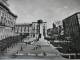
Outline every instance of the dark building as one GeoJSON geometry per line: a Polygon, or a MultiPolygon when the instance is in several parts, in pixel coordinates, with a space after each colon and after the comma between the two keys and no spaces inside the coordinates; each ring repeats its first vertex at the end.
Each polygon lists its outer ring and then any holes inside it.
{"type": "Polygon", "coordinates": [[[77,59],[75,58],[80,59],[79,56],[80,58],[80,12],[78,12],[68,17],[63,20],[63,25],[64,35],[64,39],[61,41],[63,42],[58,44],[63,48],[58,48],[58,51],[64,54],[61,55],[66,58],[77,59]]]}
{"type": "MultiPolygon", "coordinates": [[[[59,39],[57,40],[55,39],[52,43],[52,40],[49,42],[56,47],[58,47],[56,49],[62,54],[60,55],[64,57],[64,58],[77,59],[75,58],[80,59],[80,12],[78,12],[66,18],[61,22],[63,22],[63,26],[58,26],[58,35],[59,39]]],[[[53,30],[52,29],[50,30],[51,29],[47,30],[51,33],[48,34],[50,35],[53,30]]],[[[54,26],[54,25],[53,24],[53,26],[54,26]]],[[[55,29],[55,31],[56,31],[56,30],[55,29]]]]}
{"type": "Polygon", "coordinates": [[[72,38],[72,42],[71,40],[73,46],[71,47],[78,49],[80,49],[80,12],[76,13],[63,20],[64,33],[66,39],[66,37],[71,37],[72,38]]]}

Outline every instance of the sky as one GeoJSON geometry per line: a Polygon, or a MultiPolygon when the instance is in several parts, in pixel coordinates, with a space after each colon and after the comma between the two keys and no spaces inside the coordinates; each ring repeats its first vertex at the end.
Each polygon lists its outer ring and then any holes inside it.
{"type": "Polygon", "coordinates": [[[16,21],[16,23],[31,23],[35,21],[35,22],[40,19],[41,19],[46,22],[47,22],[47,26],[48,28],[52,27],[52,23],[54,22],[54,23],[59,24],[55,22],[58,22],[56,21],[61,21],[67,17],[75,13],[80,11],[80,0],[8,0],[8,2],[10,6],[8,7],[12,10],[11,11],[15,13],[18,17],[16,21]]]}

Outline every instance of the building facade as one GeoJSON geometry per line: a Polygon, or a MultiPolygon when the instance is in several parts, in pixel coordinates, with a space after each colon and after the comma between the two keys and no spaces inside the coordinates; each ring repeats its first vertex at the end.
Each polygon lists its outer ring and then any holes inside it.
{"type": "Polygon", "coordinates": [[[33,38],[38,38],[38,37],[41,32],[43,36],[46,37],[47,35],[47,26],[46,22],[41,23],[39,27],[39,25],[38,22],[33,22],[30,24],[26,24],[28,23],[22,24],[16,24],[14,27],[14,32],[19,33],[29,33],[29,36],[33,38]],[[40,29],[39,30],[39,28],[40,28],[40,29]]]}
{"type": "Polygon", "coordinates": [[[73,48],[80,49],[80,12],[79,12],[77,13],[76,13],[63,20],[63,24],[64,32],[65,37],[71,37],[72,38],[72,42],[71,40],[73,48]]]}
{"type": "Polygon", "coordinates": [[[1,26],[14,27],[16,20],[17,16],[10,11],[10,9],[1,2],[0,3],[0,24],[1,26]]]}
{"type": "Polygon", "coordinates": [[[12,13],[8,6],[7,6],[7,4],[5,4],[5,3],[8,3],[6,1],[0,0],[0,40],[3,39],[6,37],[10,36],[12,32],[12,29],[14,26],[16,21],[17,15],[16,15],[12,13]],[[5,2],[5,3],[4,3],[5,2]],[[10,34],[9,33],[10,33],[10,34]]]}
{"type": "Polygon", "coordinates": [[[47,36],[47,23],[46,22],[43,22],[40,24],[40,27],[39,27],[39,23],[38,22],[32,22],[32,28],[33,30],[32,31],[33,31],[33,37],[38,37],[39,33],[41,33],[45,37],[47,36]],[[39,29],[39,28],[41,28],[39,29]]]}
{"type": "Polygon", "coordinates": [[[32,32],[32,24],[26,24],[28,23],[24,24],[16,24],[14,27],[14,31],[17,33],[27,33],[31,34],[32,32]]]}

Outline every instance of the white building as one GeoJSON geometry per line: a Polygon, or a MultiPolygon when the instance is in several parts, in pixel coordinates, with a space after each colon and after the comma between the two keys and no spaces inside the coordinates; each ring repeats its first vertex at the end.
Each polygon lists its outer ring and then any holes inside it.
{"type": "Polygon", "coordinates": [[[37,22],[32,22],[33,35],[33,37],[38,37],[38,36],[40,32],[41,36],[46,37],[47,35],[47,22],[42,22],[40,25],[40,30],[39,27],[39,23],[37,22]]]}
{"type": "Polygon", "coordinates": [[[32,22],[32,24],[25,23],[23,24],[16,24],[14,27],[14,31],[17,33],[29,33],[29,36],[33,37],[31,38],[36,38],[34,37],[38,38],[40,32],[42,37],[46,37],[47,35],[47,26],[46,22],[41,23],[40,25],[40,29],[39,30],[39,26],[38,22],[32,22]]]}
{"type": "MultiPolygon", "coordinates": [[[[12,13],[7,4],[6,0],[0,0],[0,40],[6,37],[11,35],[12,28],[14,27],[16,20],[17,16],[16,15],[12,13]]],[[[12,33],[13,35],[13,32],[12,33]]]]}

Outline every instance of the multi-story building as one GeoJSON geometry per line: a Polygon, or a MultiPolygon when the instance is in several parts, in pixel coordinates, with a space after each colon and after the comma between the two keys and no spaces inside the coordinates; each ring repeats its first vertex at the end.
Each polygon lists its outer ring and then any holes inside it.
{"type": "Polygon", "coordinates": [[[17,17],[15,14],[12,13],[7,4],[7,2],[5,0],[0,0],[0,31],[1,33],[0,33],[0,40],[8,36],[13,35],[11,34],[12,33],[12,27],[14,27],[16,20],[17,17]],[[7,32],[7,33],[6,32],[7,32]],[[9,32],[9,33],[8,32],[9,32]],[[10,32],[11,32],[11,33],[10,32]],[[9,34],[10,33],[10,34],[9,34]]]}
{"type": "MultiPolygon", "coordinates": [[[[59,51],[64,58],[77,59],[75,58],[80,59],[80,12],[78,12],[66,18],[61,22],[63,22],[63,26],[59,26],[58,29],[58,34],[59,38],[56,42],[56,39],[54,42],[50,41],[50,42],[52,45],[58,47],[56,49],[59,51]]],[[[52,29],[51,31],[53,31],[52,29]]],[[[54,31],[56,31],[55,29],[54,31]]],[[[51,35],[51,32],[50,33],[51,35]]]]}
{"type": "Polygon", "coordinates": [[[0,2],[0,25],[2,26],[13,27],[15,24],[17,16],[11,12],[9,8],[2,3],[4,2],[0,2]]]}
{"type": "Polygon", "coordinates": [[[19,34],[14,33],[13,28],[15,24],[17,16],[13,13],[11,11],[9,8],[9,5],[7,3],[8,0],[0,0],[0,55],[1,53],[1,52],[7,50],[7,48],[11,47],[13,43],[14,44],[18,42],[19,41],[21,41],[19,40],[23,38],[22,36],[19,36],[19,34]],[[20,37],[21,37],[22,38],[20,38],[20,37]]]}
{"type": "Polygon", "coordinates": [[[39,25],[39,23],[37,22],[33,22],[30,24],[26,23],[22,24],[16,24],[14,27],[14,31],[17,33],[28,33],[29,35],[29,37],[36,38],[38,38],[39,34],[42,33],[42,36],[46,37],[47,33],[47,27],[46,22],[44,22],[39,25]]]}
{"type": "Polygon", "coordinates": [[[65,37],[71,37],[72,39],[73,44],[74,48],[79,49],[80,49],[80,12],[76,13],[63,20],[64,33],[65,37]]]}
{"type": "Polygon", "coordinates": [[[46,22],[43,22],[40,24],[40,27],[39,27],[39,23],[38,22],[32,22],[32,29],[33,29],[33,37],[38,37],[39,33],[42,33],[42,35],[45,37],[47,36],[47,25],[46,22]],[[40,29],[39,29],[40,28],[40,29]]]}
{"type": "Polygon", "coordinates": [[[22,34],[27,33],[30,35],[28,36],[32,36],[32,24],[26,24],[28,23],[24,24],[16,24],[14,27],[14,32],[19,33],[19,34],[22,33],[22,34]]]}
{"type": "Polygon", "coordinates": [[[68,58],[75,59],[77,59],[75,58],[80,59],[80,12],[78,12],[68,17],[63,20],[63,24],[64,36],[65,38],[62,40],[63,41],[58,44],[63,48],[58,48],[58,51],[61,52],[63,57],[68,58]]]}

